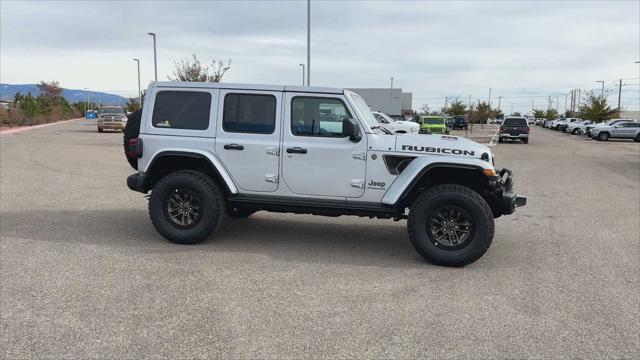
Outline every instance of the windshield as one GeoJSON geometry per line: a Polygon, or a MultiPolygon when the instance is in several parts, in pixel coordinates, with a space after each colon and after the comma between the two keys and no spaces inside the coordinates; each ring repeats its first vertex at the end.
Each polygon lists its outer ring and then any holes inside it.
{"type": "Polygon", "coordinates": [[[424,118],[420,121],[424,124],[430,124],[439,125],[443,124],[444,120],[443,118],[424,118]]]}
{"type": "Polygon", "coordinates": [[[396,120],[385,114],[380,112],[378,112],[377,115],[390,123],[395,122],[396,120]]]}
{"type": "Polygon", "coordinates": [[[364,121],[365,121],[370,128],[378,127],[378,123],[375,117],[369,108],[369,107],[362,97],[361,97],[355,93],[349,93],[350,98],[351,96],[352,101],[356,108],[356,110],[364,121]]]}
{"type": "Polygon", "coordinates": [[[101,113],[104,114],[116,114],[120,115],[124,114],[124,112],[122,108],[116,107],[104,107],[101,109],[101,113]]]}

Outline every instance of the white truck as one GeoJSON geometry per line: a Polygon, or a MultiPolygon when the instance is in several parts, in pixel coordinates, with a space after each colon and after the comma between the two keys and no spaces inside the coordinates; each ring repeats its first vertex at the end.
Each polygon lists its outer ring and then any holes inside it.
{"type": "Polygon", "coordinates": [[[516,207],[526,205],[526,198],[514,194],[512,172],[506,169],[498,171],[494,168],[494,156],[488,147],[460,137],[430,134],[396,135],[383,132],[364,100],[357,93],[335,88],[241,84],[156,82],[149,85],[143,109],[130,117],[125,134],[125,153],[129,161],[138,171],[127,179],[128,188],[143,193],[149,192],[149,213],[156,230],[170,241],[181,244],[192,244],[205,240],[229,218],[244,218],[258,211],[312,214],[329,216],[352,215],[407,221],[409,237],[417,251],[430,262],[447,266],[463,266],[480,258],[490,246],[494,232],[494,218],[513,213],[516,207]]]}

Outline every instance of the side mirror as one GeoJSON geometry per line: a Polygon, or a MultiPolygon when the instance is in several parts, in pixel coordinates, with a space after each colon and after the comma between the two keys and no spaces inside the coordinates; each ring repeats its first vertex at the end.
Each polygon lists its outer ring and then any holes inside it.
{"type": "Polygon", "coordinates": [[[359,142],[362,137],[361,133],[360,128],[356,120],[352,118],[343,119],[343,135],[348,137],[353,142],[359,142]]]}

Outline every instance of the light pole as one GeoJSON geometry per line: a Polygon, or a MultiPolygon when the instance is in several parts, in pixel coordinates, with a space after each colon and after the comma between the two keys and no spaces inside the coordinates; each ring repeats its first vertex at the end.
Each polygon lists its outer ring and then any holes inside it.
{"type": "Polygon", "coordinates": [[[511,105],[511,109],[510,114],[513,115],[513,104],[515,103],[511,102],[510,105],[511,105]]]}
{"type": "Polygon", "coordinates": [[[141,90],[140,71],[140,60],[136,58],[135,58],[132,60],[137,62],[137,69],[138,87],[138,95],[139,93],[138,99],[140,107],[142,107],[141,90]]]}
{"type": "Polygon", "coordinates": [[[468,98],[469,98],[468,103],[468,108],[470,111],[471,107],[471,101],[472,95],[469,95],[468,98]]]}
{"type": "Polygon", "coordinates": [[[298,65],[302,67],[302,86],[305,86],[305,64],[300,64],[298,65]]]}
{"type": "Polygon", "coordinates": [[[85,91],[85,99],[86,103],[85,110],[85,117],[86,115],[86,111],[87,111],[89,106],[88,101],[89,97],[88,99],[88,88],[83,88],[85,91]]]}
{"type": "Polygon", "coordinates": [[[156,41],[156,34],[151,32],[150,32],[147,34],[153,37],[153,41],[154,59],[154,73],[155,77],[154,78],[156,82],[158,81],[157,74],[157,60],[156,41]]]}
{"type": "Polygon", "coordinates": [[[488,102],[489,110],[491,107],[491,96],[492,88],[489,88],[489,93],[488,102]]]}
{"type": "MultiPolygon", "coordinates": [[[[393,82],[394,78],[392,77],[390,77],[390,84],[389,101],[389,114],[391,114],[392,106],[392,98],[393,82]]],[[[394,113],[393,115],[395,115],[394,113]]]]}
{"type": "Polygon", "coordinates": [[[567,95],[569,94],[565,93],[563,95],[565,96],[564,109],[565,116],[566,116],[567,108],[567,95]]]}
{"type": "Polygon", "coordinates": [[[598,81],[594,81],[602,84],[601,94],[601,97],[605,96],[604,95],[604,85],[605,81],[600,80],[598,81]]]}
{"type": "Polygon", "coordinates": [[[307,0],[307,64],[306,68],[307,72],[307,86],[310,86],[310,17],[311,19],[310,14],[311,9],[310,4],[310,0],[307,0]]]}

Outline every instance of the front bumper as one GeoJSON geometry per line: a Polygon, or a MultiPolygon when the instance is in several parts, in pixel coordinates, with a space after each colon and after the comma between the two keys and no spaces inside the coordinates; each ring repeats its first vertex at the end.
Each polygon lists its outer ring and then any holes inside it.
{"type": "Polygon", "coordinates": [[[106,129],[121,130],[125,128],[127,123],[125,122],[117,122],[103,121],[99,121],[98,123],[98,127],[102,129],[106,129]]]}
{"type": "Polygon", "coordinates": [[[525,206],[527,202],[527,197],[519,196],[513,191],[513,174],[511,170],[505,168],[500,171],[498,176],[494,177],[489,190],[488,202],[492,210],[494,217],[498,217],[502,215],[508,215],[513,213],[517,207],[525,206]]]}

